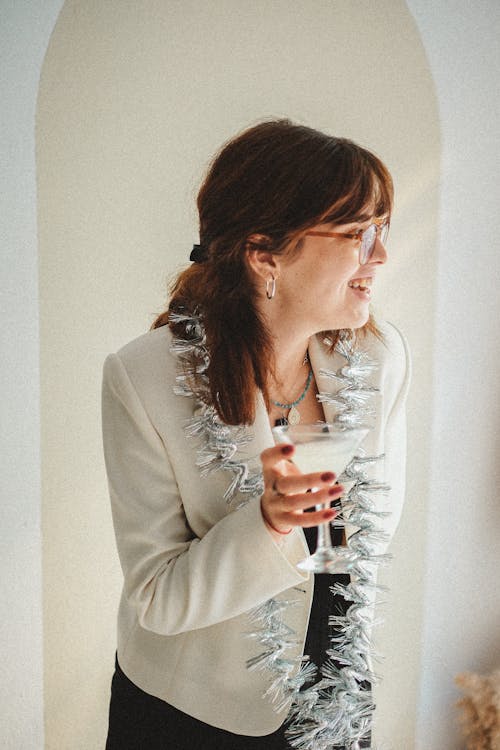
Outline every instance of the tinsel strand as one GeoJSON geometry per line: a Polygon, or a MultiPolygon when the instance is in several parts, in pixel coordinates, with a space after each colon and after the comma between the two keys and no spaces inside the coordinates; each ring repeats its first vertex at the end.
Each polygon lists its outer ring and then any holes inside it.
{"type": "MultiPolygon", "coordinates": [[[[357,750],[360,741],[370,734],[374,707],[371,692],[362,688],[361,683],[375,684],[379,679],[370,668],[370,658],[377,657],[371,648],[370,629],[373,624],[367,610],[370,591],[381,592],[383,588],[375,583],[374,568],[390,559],[390,554],[376,554],[377,546],[388,539],[377,527],[377,520],[388,514],[376,510],[375,495],[389,492],[389,485],[370,479],[366,470],[384,458],[383,456],[355,456],[338,481],[352,484],[342,505],[342,512],[335,518],[334,525],[343,527],[347,521],[358,529],[347,541],[352,558],[350,571],[354,579],[347,585],[337,583],[330,589],[352,603],[345,615],[329,615],[328,624],[335,625],[337,634],[332,638],[327,660],[320,670],[305,655],[302,659],[287,657],[286,652],[298,643],[296,633],[285,624],[284,612],[298,604],[295,600],[272,598],[249,613],[253,629],[247,635],[259,643],[261,651],[246,664],[249,669],[268,670],[272,676],[266,695],[279,713],[290,704],[286,734],[290,746],[299,750],[357,750]]],[[[223,497],[229,503],[239,499],[238,507],[263,493],[263,479],[260,464],[238,461],[234,457],[252,438],[249,429],[224,425],[209,402],[209,391],[206,373],[209,359],[201,315],[170,314],[170,321],[183,326],[186,338],[174,337],[172,351],[179,358],[180,366],[175,393],[197,399],[197,410],[186,426],[186,435],[200,439],[196,461],[203,477],[220,470],[227,471],[232,478],[223,497]]],[[[318,402],[334,405],[336,412],[334,421],[345,430],[365,425],[374,413],[368,402],[378,390],[366,382],[377,365],[365,353],[353,347],[349,336],[340,336],[335,348],[346,362],[337,371],[321,370],[322,374],[338,385],[334,392],[319,392],[318,402]]]]}

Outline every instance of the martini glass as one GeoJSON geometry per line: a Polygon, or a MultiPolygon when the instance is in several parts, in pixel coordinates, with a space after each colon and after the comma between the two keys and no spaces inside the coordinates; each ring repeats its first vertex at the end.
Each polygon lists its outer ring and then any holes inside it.
{"type": "MultiPolygon", "coordinates": [[[[370,430],[361,428],[345,429],[335,424],[323,423],[286,425],[276,427],[272,430],[276,443],[289,443],[295,446],[293,461],[303,474],[333,470],[339,478],[370,430]]],[[[347,573],[354,558],[349,549],[343,546],[332,547],[330,528],[330,520],[318,525],[317,548],[313,554],[297,564],[299,569],[316,573],[347,573]]],[[[330,504],[316,504],[316,510],[328,509],[330,504]]]]}

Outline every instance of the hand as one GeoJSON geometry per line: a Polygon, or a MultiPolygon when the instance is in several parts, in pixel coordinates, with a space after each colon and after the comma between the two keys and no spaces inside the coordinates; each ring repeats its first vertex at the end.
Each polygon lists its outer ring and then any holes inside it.
{"type": "Polygon", "coordinates": [[[294,526],[312,527],[334,518],[336,511],[331,508],[304,513],[305,509],[320,504],[327,504],[341,496],[344,490],[343,486],[335,484],[336,475],[330,471],[321,473],[303,474],[291,460],[295,449],[292,444],[282,444],[263,451],[261,455],[264,478],[264,492],[261,498],[261,511],[268,528],[277,535],[288,534],[294,526]],[[316,490],[312,495],[310,490],[316,490]]]}

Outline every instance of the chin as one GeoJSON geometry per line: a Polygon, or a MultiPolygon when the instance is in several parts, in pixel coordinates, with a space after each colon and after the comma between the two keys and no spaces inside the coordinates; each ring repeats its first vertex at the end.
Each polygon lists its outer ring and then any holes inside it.
{"type": "Polygon", "coordinates": [[[370,313],[369,307],[367,305],[365,310],[353,311],[348,315],[338,317],[338,322],[334,325],[330,325],[330,330],[351,329],[357,329],[363,327],[368,322],[370,313]]]}

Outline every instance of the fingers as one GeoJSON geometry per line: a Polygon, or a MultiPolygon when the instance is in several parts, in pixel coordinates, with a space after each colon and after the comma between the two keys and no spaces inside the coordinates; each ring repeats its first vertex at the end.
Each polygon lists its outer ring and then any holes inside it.
{"type": "Polygon", "coordinates": [[[272,481],[272,487],[274,491],[280,494],[291,495],[305,493],[309,490],[322,490],[327,486],[332,485],[336,479],[336,475],[332,472],[327,472],[307,474],[297,474],[286,476],[276,472],[270,472],[269,476],[272,481]]]}
{"type": "Polygon", "coordinates": [[[344,488],[341,484],[336,486],[324,489],[320,491],[312,493],[307,492],[293,495],[279,495],[279,500],[276,502],[284,513],[301,513],[305,510],[312,508],[318,505],[327,505],[343,496],[344,488]]]}
{"type": "Polygon", "coordinates": [[[295,525],[295,526],[299,525],[303,528],[307,528],[314,527],[326,522],[333,520],[338,513],[333,509],[324,510],[307,513],[300,514],[300,523],[290,523],[290,526],[295,525]]]}
{"type": "Polygon", "coordinates": [[[337,511],[329,507],[330,503],[341,496],[345,489],[341,485],[313,493],[305,493],[297,495],[278,495],[266,503],[266,514],[273,519],[272,524],[280,529],[289,528],[294,526],[311,527],[332,519],[337,515],[337,511]],[[319,506],[325,506],[320,509],[308,512],[305,510],[319,506]]]}
{"type": "Polygon", "coordinates": [[[330,471],[302,474],[291,459],[295,450],[292,444],[282,444],[265,450],[261,455],[264,472],[265,491],[261,499],[261,507],[264,518],[273,530],[281,534],[286,533],[294,526],[311,527],[333,519],[337,512],[329,506],[332,501],[339,498],[344,493],[344,487],[334,484],[337,475],[330,471]],[[304,513],[305,510],[322,504],[324,508],[304,513]]]}
{"type": "Polygon", "coordinates": [[[293,462],[294,446],[290,444],[281,444],[265,450],[261,454],[265,483],[271,483],[278,493],[293,494],[324,487],[326,482],[332,484],[337,475],[330,471],[318,472],[310,474],[302,474],[298,468],[293,462]]]}
{"type": "Polygon", "coordinates": [[[294,446],[290,444],[282,444],[269,448],[263,451],[260,456],[264,472],[265,473],[277,467],[280,463],[285,461],[289,462],[295,450],[294,446]]]}

